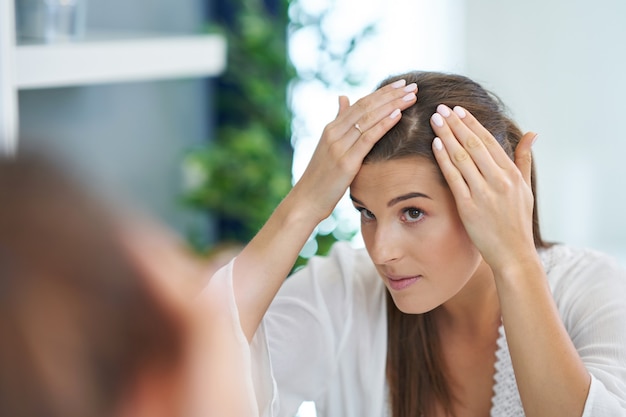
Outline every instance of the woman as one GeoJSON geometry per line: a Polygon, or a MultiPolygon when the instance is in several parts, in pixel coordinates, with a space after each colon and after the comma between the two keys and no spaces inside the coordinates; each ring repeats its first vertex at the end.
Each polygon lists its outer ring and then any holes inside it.
{"type": "MultiPolygon", "coordinates": [[[[626,416],[626,272],[612,260],[599,253],[544,242],[540,234],[534,198],[531,152],[534,133],[523,134],[504,112],[502,104],[478,84],[462,76],[414,71],[382,82],[383,87],[351,106],[342,96],[338,117],[326,127],[306,172],[260,232],[234,261],[232,275],[238,299],[248,299],[240,315],[253,315],[267,306],[248,300],[265,285],[269,295],[286,276],[300,248],[318,222],[327,217],[348,186],[355,208],[360,212],[365,251],[337,243],[327,258],[316,258],[284,283],[255,336],[254,364],[272,366],[276,391],[271,384],[258,384],[256,393],[266,415],[293,416],[302,401],[315,401],[319,416],[554,416],[626,416]],[[406,87],[406,106],[394,97],[406,87]],[[414,103],[414,85],[419,86],[419,99],[414,103]]],[[[254,333],[252,327],[244,330],[250,339],[254,333]]]]}

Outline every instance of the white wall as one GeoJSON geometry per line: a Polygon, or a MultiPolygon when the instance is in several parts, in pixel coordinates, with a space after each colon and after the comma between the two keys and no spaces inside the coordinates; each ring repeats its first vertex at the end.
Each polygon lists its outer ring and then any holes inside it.
{"type": "Polygon", "coordinates": [[[466,37],[458,40],[466,46],[466,74],[498,94],[508,105],[522,129],[538,132],[540,136],[535,146],[535,159],[538,165],[540,215],[545,236],[549,239],[597,248],[612,254],[626,264],[626,163],[626,132],[622,127],[626,105],[623,100],[626,95],[626,3],[622,0],[599,0],[594,2],[557,0],[498,1],[480,0],[466,0],[466,37]]]}

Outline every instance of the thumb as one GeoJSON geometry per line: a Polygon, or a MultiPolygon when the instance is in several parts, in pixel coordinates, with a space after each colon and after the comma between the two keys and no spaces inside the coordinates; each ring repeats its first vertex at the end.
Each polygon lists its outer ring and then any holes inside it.
{"type": "Polygon", "coordinates": [[[339,107],[339,109],[337,115],[339,115],[350,106],[350,102],[348,97],[342,95],[338,97],[339,107]]]}
{"type": "Polygon", "coordinates": [[[532,146],[536,140],[538,135],[533,132],[526,132],[520,140],[515,150],[515,163],[529,187],[531,184],[532,158],[532,154],[531,150],[532,146]]]}

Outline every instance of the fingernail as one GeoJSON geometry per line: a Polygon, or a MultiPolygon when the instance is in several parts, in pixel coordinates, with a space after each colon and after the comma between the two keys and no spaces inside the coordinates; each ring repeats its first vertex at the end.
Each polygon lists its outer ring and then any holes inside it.
{"type": "Polygon", "coordinates": [[[441,104],[437,106],[437,112],[443,116],[445,117],[449,117],[451,113],[449,108],[445,105],[441,104]]]}
{"type": "Polygon", "coordinates": [[[405,86],[407,80],[401,79],[392,83],[391,86],[394,88],[399,88],[405,86]]]}
{"type": "Polygon", "coordinates": [[[441,150],[443,149],[443,145],[441,140],[439,137],[435,137],[433,141],[433,147],[437,150],[441,150]]]}
{"type": "Polygon", "coordinates": [[[412,92],[418,89],[416,83],[412,83],[404,87],[404,91],[408,92],[412,92]]]}
{"type": "Polygon", "coordinates": [[[396,109],[388,116],[393,119],[399,116],[400,114],[400,109],[396,109]]]}
{"type": "Polygon", "coordinates": [[[453,110],[458,116],[460,118],[462,118],[466,117],[466,113],[464,109],[463,108],[459,106],[455,106],[453,110]]]}
{"type": "Polygon", "coordinates": [[[444,125],[443,119],[441,115],[438,113],[434,113],[431,117],[431,119],[436,126],[441,127],[444,125]]]}
{"type": "Polygon", "coordinates": [[[409,93],[403,97],[403,100],[409,102],[407,101],[411,101],[416,98],[416,97],[415,93],[409,93]]]}
{"type": "Polygon", "coordinates": [[[531,142],[531,146],[533,146],[537,139],[539,135],[540,134],[536,134],[533,138],[531,142]]]}

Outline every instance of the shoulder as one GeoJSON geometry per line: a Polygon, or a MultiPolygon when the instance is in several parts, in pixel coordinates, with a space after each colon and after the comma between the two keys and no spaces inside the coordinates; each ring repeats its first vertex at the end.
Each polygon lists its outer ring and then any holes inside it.
{"type": "Polygon", "coordinates": [[[357,283],[367,285],[373,285],[380,282],[375,268],[365,249],[361,248],[354,248],[350,243],[341,241],[334,244],[328,254],[321,256],[317,255],[310,259],[306,266],[295,272],[291,277],[296,277],[304,275],[310,276],[316,279],[336,281],[340,281],[352,284],[357,283]]]}
{"type": "Polygon", "coordinates": [[[327,256],[316,256],[310,259],[307,265],[295,272],[291,277],[287,279],[286,286],[306,287],[308,291],[321,291],[327,293],[331,292],[343,297],[347,296],[352,297],[355,293],[372,295],[384,292],[384,286],[376,271],[374,266],[365,249],[352,247],[349,242],[336,242],[327,256]]]}
{"type": "Polygon", "coordinates": [[[372,262],[365,249],[353,247],[349,242],[340,241],[333,244],[328,254],[326,255],[317,255],[311,258],[304,269],[312,267],[332,268],[336,268],[340,270],[352,271],[356,272],[359,268],[359,265],[370,264],[367,266],[373,268],[372,262]]]}
{"type": "Polygon", "coordinates": [[[623,301],[626,296],[626,269],[614,258],[604,253],[588,248],[580,248],[559,244],[539,251],[542,259],[553,295],[561,314],[565,320],[596,316],[600,309],[619,311],[621,316],[625,311],[623,301]]]}
{"type": "Polygon", "coordinates": [[[597,282],[604,284],[604,285],[612,283],[618,285],[626,284],[626,269],[618,263],[616,259],[606,254],[599,251],[587,248],[579,248],[561,244],[557,244],[548,248],[539,250],[539,252],[550,283],[553,288],[564,284],[573,284],[579,281],[588,281],[584,283],[587,286],[597,282]],[[593,282],[589,282],[588,278],[593,277],[597,278],[593,282]]]}

